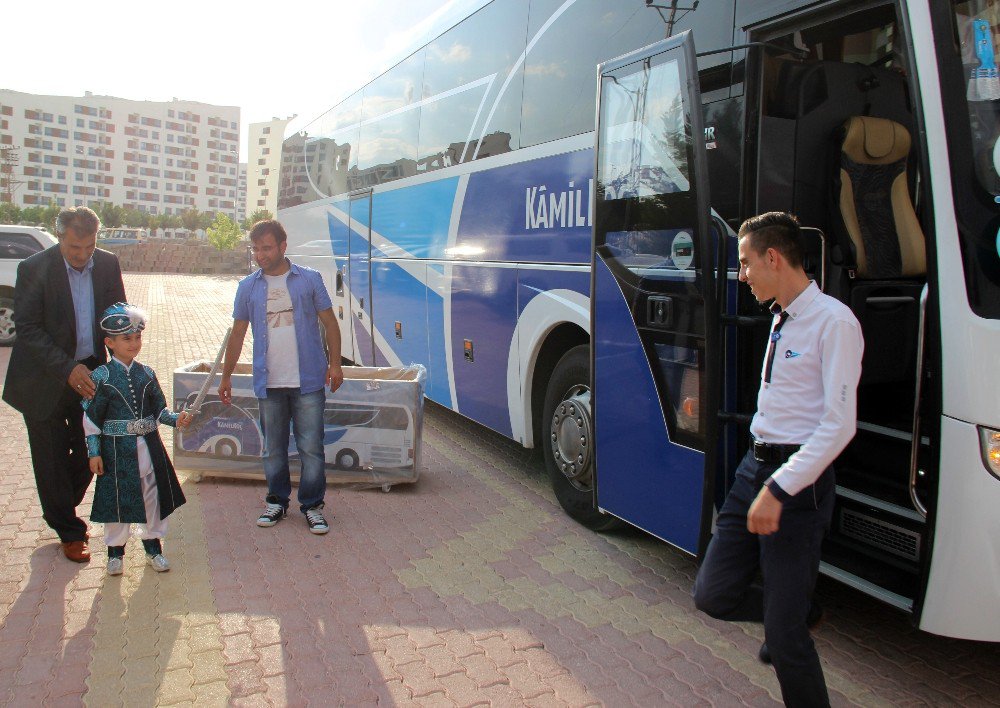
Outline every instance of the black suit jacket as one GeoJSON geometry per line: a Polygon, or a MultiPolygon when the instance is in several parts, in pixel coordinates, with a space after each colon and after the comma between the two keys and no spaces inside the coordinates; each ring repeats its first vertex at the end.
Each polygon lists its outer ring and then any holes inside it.
{"type": "MultiPolygon", "coordinates": [[[[14,319],[16,334],[3,392],[3,400],[29,418],[44,419],[52,416],[66,387],[68,376],[77,363],[74,358],[77,344],[76,317],[64,258],[57,244],[19,263],[16,282],[14,319]]],[[[94,251],[92,276],[95,314],[92,330],[95,356],[101,362],[108,361],[98,323],[101,313],[112,304],[125,301],[125,292],[118,258],[112,253],[99,249],[94,251]]]]}

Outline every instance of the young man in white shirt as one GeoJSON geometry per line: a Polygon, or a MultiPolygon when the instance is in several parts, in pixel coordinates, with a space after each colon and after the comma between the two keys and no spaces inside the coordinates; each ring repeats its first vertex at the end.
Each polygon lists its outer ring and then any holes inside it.
{"type": "Polygon", "coordinates": [[[255,396],[259,399],[260,417],[265,439],[264,470],[268,485],[265,508],[257,520],[258,526],[270,527],[286,516],[291,490],[288,456],[289,432],[293,428],[301,466],[298,500],[311,532],[322,535],[330,529],[322,513],[325,493],[324,414],[326,385],[334,392],[343,382],[340,333],[329,295],[318,271],[291,263],[286,257],[287,233],[277,220],[267,220],[256,223],[248,234],[259,269],[239,282],[235,300],[233,330],[227,346],[219,396],[225,404],[231,403],[231,379],[249,325],[253,334],[253,379],[255,396]],[[321,340],[319,323],[325,333],[326,354],[321,340]]]}
{"type": "Polygon", "coordinates": [[[774,317],[762,372],[757,411],[751,424],[752,446],[737,469],[734,483],[718,516],[716,529],[695,582],[694,597],[697,608],[716,618],[739,621],[764,621],[765,641],[759,656],[775,666],[785,703],[790,706],[830,705],[824,677],[809,629],[820,618],[811,601],[819,567],[822,540],[831,522],[835,493],[833,462],[856,433],[856,389],[860,378],[863,342],[860,324],[847,306],[821,292],[804,271],[800,226],[793,215],[774,211],[747,220],[739,230],[740,280],[748,284],[758,302],[774,301],[771,308],[774,317]],[[758,570],[763,575],[763,588],[755,583],[758,570]]]}

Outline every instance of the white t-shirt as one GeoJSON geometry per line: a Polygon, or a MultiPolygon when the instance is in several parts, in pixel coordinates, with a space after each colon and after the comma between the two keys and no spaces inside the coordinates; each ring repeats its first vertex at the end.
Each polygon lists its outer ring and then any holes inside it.
{"type": "Polygon", "coordinates": [[[298,388],[300,384],[297,344],[294,322],[292,301],[287,286],[288,271],[280,276],[264,275],[267,285],[267,299],[266,316],[268,340],[266,358],[267,388],[298,388]]]}

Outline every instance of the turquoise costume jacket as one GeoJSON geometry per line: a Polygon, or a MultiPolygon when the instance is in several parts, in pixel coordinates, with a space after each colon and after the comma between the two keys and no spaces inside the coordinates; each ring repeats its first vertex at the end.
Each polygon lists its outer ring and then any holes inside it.
{"type": "Polygon", "coordinates": [[[152,369],[135,361],[128,370],[116,359],[92,371],[91,377],[97,387],[93,400],[82,402],[86,415],[103,433],[87,436],[88,457],[102,456],[105,474],[97,477],[91,516],[91,521],[106,523],[147,523],[143,501],[138,458],[137,436],[142,435],[147,445],[152,463],[157,487],[161,519],[186,502],[175,472],[156,427],[159,422],[175,427],[178,416],[168,410],[163,392],[152,369]]]}

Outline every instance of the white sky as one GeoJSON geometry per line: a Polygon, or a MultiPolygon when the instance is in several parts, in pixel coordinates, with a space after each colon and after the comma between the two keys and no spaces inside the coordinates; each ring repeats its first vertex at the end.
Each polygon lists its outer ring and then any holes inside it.
{"type": "Polygon", "coordinates": [[[173,97],[241,108],[241,161],[247,161],[246,128],[248,123],[299,115],[292,128],[316,117],[351,92],[483,4],[486,0],[328,0],[319,3],[303,0],[224,2],[220,0],[153,2],[111,0],[91,4],[61,0],[39,3],[17,0],[4,3],[4,69],[0,77],[0,88],[39,94],[82,96],[85,91],[135,100],[169,101],[173,97]]]}

